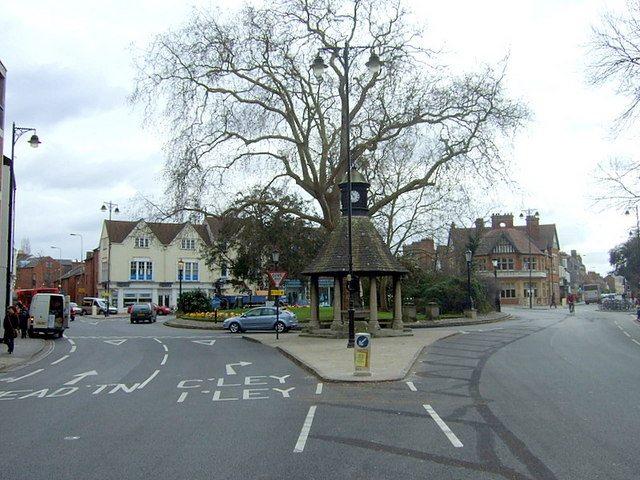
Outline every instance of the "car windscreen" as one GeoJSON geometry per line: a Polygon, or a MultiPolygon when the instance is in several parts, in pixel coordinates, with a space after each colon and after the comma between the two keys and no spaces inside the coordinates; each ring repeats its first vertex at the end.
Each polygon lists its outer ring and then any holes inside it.
{"type": "Polygon", "coordinates": [[[142,312],[146,311],[147,312],[151,310],[151,308],[147,305],[135,305],[132,307],[132,311],[138,312],[142,312]]]}

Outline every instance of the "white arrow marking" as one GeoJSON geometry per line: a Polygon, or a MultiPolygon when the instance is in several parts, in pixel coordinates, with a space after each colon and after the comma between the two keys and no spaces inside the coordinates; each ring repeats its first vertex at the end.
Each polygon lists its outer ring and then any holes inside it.
{"type": "Polygon", "coordinates": [[[126,339],[119,339],[117,340],[104,340],[105,343],[108,343],[117,346],[119,346],[125,342],[126,342],[126,339]]]}
{"type": "Polygon", "coordinates": [[[196,343],[211,346],[217,341],[215,340],[192,340],[193,343],[196,343]]]}
{"type": "Polygon", "coordinates": [[[99,374],[94,370],[90,371],[88,371],[80,374],[72,375],[76,378],[64,384],[64,385],[68,386],[77,384],[79,382],[85,378],[89,376],[95,376],[99,374]]]}
{"type": "Polygon", "coordinates": [[[242,361],[237,363],[226,364],[226,374],[229,375],[235,375],[236,371],[231,367],[234,366],[247,366],[253,364],[250,362],[246,362],[242,361]]]}

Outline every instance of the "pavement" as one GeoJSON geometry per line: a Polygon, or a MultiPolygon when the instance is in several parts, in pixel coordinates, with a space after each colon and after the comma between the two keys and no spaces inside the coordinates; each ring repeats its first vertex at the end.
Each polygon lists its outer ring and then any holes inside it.
{"type": "Polygon", "coordinates": [[[32,361],[45,355],[50,351],[52,342],[41,338],[16,338],[13,353],[9,355],[5,344],[0,344],[0,372],[4,371],[8,371],[32,361]]]}

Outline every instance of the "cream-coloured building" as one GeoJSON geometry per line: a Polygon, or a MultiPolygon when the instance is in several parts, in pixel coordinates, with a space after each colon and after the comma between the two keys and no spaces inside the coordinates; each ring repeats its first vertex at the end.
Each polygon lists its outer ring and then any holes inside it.
{"type": "Polygon", "coordinates": [[[223,294],[229,294],[228,285],[223,285],[229,275],[225,268],[208,268],[203,258],[203,249],[210,245],[217,233],[218,218],[208,216],[203,224],[181,223],[166,223],[148,222],[144,220],[132,221],[122,221],[106,220],[103,225],[100,241],[100,266],[98,291],[102,297],[110,290],[111,303],[121,311],[129,305],[138,302],[150,302],[172,307],[176,306],[180,288],[179,269],[179,262],[182,261],[182,292],[199,289],[206,291],[211,297],[215,293],[216,281],[222,284],[223,294]]]}

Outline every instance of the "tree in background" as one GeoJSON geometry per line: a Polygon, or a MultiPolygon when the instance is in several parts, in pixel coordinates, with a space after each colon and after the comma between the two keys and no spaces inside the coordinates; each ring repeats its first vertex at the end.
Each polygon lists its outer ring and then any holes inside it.
{"type": "Polygon", "coordinates": [[[627,281],[633,291],[637,293],[640,287],[640,237],[634,235],[625,242],[615,247],[609,251],[609,261],[613,268],[612,274],[623,276],[627,281]]]}
{"type": "Polygon", "coordinates": [[[141,59],[134,100],[147,105],[149,118],[165,126],[170,134],[167,195],[171,200],[168,215],[186,211],[209,212],[212,199],[226,188],[231,195],[241,188],[252,192],[233,208],[268,207],[333,230],[340,215],[338,185],[346,171],[347,141],[341,112],[347,101],[341,56],[326,56],[330,73],[319,83],[308,68],[320,47],[333,48],[345,45],[371,45],[383,62],[382,70],[371,77],[363,67],[370,52],[352,52],[350,85],[351,148],[353,161],[380,193],[371,204],[372,215],[394,208],[394,202],[424,198],[427,206],[439,195],[423,195],[425,189],[434,189],[452,172],[480,178],[508,171],[497,144],[513,135],[528,115],[525,107],[505,94],[504,68],[487,67],[455,77],[435,51],[425,48],[421,30],[411,23],[410,15],[402,4],[377,0],[267,0],[257,7],[247,5],[229,15],[196,11],[186,26],[158,36],[141,59]],[[311,209],[301,209],[276,197],[262,195],[276,186],[290,188],[314,203],[311,209]],[[384,189],[385,169],[395,165],[408,166],[403,180],[391,189],[384,189]],[[409,144],[410,156],[398,155],[409,144]],[[368,170],[368,165],[378,165],[380,169],[368,170]]]}

